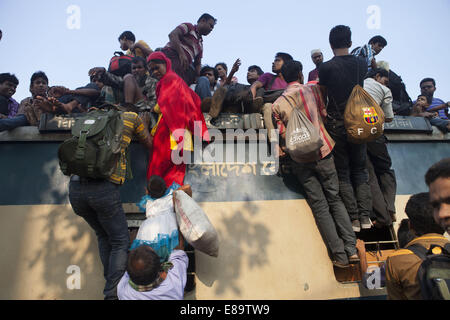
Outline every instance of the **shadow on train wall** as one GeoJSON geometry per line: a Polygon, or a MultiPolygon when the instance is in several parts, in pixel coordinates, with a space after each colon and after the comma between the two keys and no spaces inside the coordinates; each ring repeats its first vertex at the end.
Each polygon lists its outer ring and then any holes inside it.
{"type": "Polygon", "coordinates": [[[66,209],[59,207],[52,210],[35,214],[28,223],[35,226],[33,230],[38,230],[42,233],[28,246],[35,248],[30,252],[26,252],[28,258],[24,266],[33,273],[38,273],[38,282],[42,291],[33,293],[33,298],[40,299],[51,299],[55,297],[59,299],[89,299],[102,298],[102,290],[104,283],[101,264],[98,253],[97,241],[95,235],[88,227],[85,221],[74,214],[70,207],[66,209]]]}
{"type": "MultiPolygon", "coordinates": [[[[50,143],[41,145],[23,144],[18,149],[16,144],[2,145],[2,164],[9,168],[18,168],[22,170],[8,170],[4,177],[6,182],[1,189],[0,202],[2,210],[0,240],[5,246],[0,263],[3,275],[0,279],[0,285],[3,289],[0,295],[1,299],[102,299],[102,290],[104,285],[103,268],[99,258],[96,236],[84,220],[74,214],[68,200],[68,178],[61,173],[55,154],[55,144],[50,143]]],[[[237,296],[241,293],[236,279],[242,278],[243,269],[262,268],[268,261],[266,247],[270,241],[269,231],[262,223],[253,221],[261,208],[249,201],[245,192],[242,201],[234,212],[227,208],[222,208],[224,214],[220,215],[218,231],[221,241],[221,253],[225,258],[226,265],[216,268],[220,273],[211,272],[212,268],[211,263],[197,264],[199,280],[208,285],[216,281],[216,295],[226,295],[229,289],[237,296]]],[[[121,191],[124,203],[134,203],[141,197],[145,186],[146,157],[135,157],[132,161],[134,179],[127,182],[121,191]]],[[[196,184],[193,189],[197,189],[197,201],[201,202],[206,189],[196,184]]],[[[210,216],[221,212],[208,211],[210,216]]],[[[215,206],[215,201],[210,201],[211,206],[215,206]]]]}
{"type": "Polygon", "coordinates": [[[37,146],[23,144],[23,148],[14,148],[14,153],[3,153],[8,146],[2,145],[2,158],[10,168],[4,176],[6,183],[2,188],[2,207],[0,240],[3,245],[1,264],[2,274],[0,282],[3,289],[0,295],[2,299],[102,299],[101,293],[104,283],[95,234],[88,226],[84,220],[74,214],[68,202],[68,178],[61,174],[57,160],[51,152],[54,148],[47,150],[48,145],[40,145],[38,150],[32,150],[37,146]],[[21,169],[14,171],[14,165],[21,169]],[[22,155],[22,150],[27,150],[22,155]]]}
{"type": "Polygon", "coordinates": [[[219,297],[222,296],[226,297],[231,294],[238,297],[242,294],[238,280],[243,278],[243,273],[263,268],[268,263],[267,248],[271,241],[269,229],[261,223],[255,220],[260,208],[252,202],[245,202],[239,209],[234,211],[230,214],[220,210],[217,212],[208,212],[209,216],[218,214],[220,218],[213,219],[219,223],[214,223],[220,239],[220,245],[219,258],[211,258],[201,253],[197,254],[196,269],[196,273],[198,280],[208,287],[214,286],[215,296],[219,297]]]}
{"type": "Polygon", "coordinates": [[[0,164],[3,168],[7,168],[3,177],[4,186],[0,195],[0,205],[25,205],[48,204],[58,204],[67,203],[67,187],[68,179],[60,172],[56,152],[55,144],[51,143],[47,144],[15,143],[9,144],[1,144],[1,156],[0,164]]]}

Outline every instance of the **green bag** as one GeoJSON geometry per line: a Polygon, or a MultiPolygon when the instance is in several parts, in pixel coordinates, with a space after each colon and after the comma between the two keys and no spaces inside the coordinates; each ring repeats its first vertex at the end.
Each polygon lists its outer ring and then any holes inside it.
{"type": "Polygon", "coordinates": [[[106,179],[110,177],[116,167],[121,155],[121,146],[123,127],[122,112],[113,106],[113,108],[107,109],[96,109],[87,113],[86,116],[77,119],[72,129],[72,137],[64,141],[60,146],[58,150],[58,155],[61,171],[66,175],[74,174],[82,177],[96,179],[106,179]]]}

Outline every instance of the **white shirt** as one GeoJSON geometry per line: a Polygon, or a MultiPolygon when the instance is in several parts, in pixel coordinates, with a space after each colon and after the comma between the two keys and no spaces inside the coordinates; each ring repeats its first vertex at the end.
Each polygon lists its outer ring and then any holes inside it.
{"type": "Polygon", "coordinates": [[[389,88],[383,85],[372,78],[368,78],[364,80],[364,88],[380,106],[383,109],[386,119],[394,118],[392,106],[392,101],[393,99],[391,91],[389,88]]]}
{"type": "Polygon", "coordinates": [[[173,263],[173,268],[168,271],[166,279],[156,288],[152,290],[143,292],[136,291],[128,284],[129,276],[127,272],[124,274],[117,287],[117,293],[119,300],[183,300],[184,294],[184,289],[186,285],[187,277],[188,258],[186,253],[181,250],[174,250],[169,257],[169,261],[173,263]]]}

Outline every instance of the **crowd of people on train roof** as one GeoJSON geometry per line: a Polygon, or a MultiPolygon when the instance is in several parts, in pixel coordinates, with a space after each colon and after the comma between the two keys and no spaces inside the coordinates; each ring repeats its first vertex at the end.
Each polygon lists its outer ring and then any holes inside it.
{"type": "MultiPolygon", "coordinates": [[[[149,71],[146,59],[153,51],[144,40],[136,41],[136,36],[130,31],[125,31],[119,37],[120,48],[130,57],[134,57],[129,75],[117,77],[103,68],[94,68],[89,71],[90,81],[87,85],[72,90],[61,86],[49,87],[49,80],[43,70],[33,73],[30,80],[30,97],[23,97],[17,101],[14,94],[20,80],[12,73],[0,73],[0,131],[11,130],[20,126],[38,126],[41,113],[66,114],[85,112],[91,106],[101,101],[118,104],[136,111],[151,111],[156,103],[155,89],[157,81],[149,71]]],[[[261,112],[268,127],[273,127],[270,123],[270,107],[264,105],[264,91],[284,89],[288,86],[281,74],[281,65],[292,58],[291,54],[277,53],[270,72],[264,73],[260,66],[248,64],[247,83],[240,83],[234,75],[239,69],[241,62],[238,58],[230,70],[225,62],[219,62],[214,66],[202,65],[203,51],[203,37],[212,32],[217,19],[205,13],[196,25],[189,23],[182,23],[169,34],[169,41],[165,46],[154,49],[164,53],[172,62],[172,69],[198,94],[202,101],[202,108],[208,126],[212,126],[220,112],[248,113],[261,112]],[[215,92],[217,99],[212,99],[215,92]]],[[[419,84],[420,94],[415,101],[411,100],[401,79],[385,61],[377,61],[376,57],[387,44],[386,39],[379,35],[371,38],[368,43],[352,49],[351,54],[362,57],[366,60],[368,71],[379,70],[386,70],[389,78],[383,85],[391,90],[393,111],[394,115],[418,116],[428,118],[432,124],[444,132],[448,132],[450,127],[448,115],[449,103],[435,97],[436,83],[432,77],[424,78],[419,84]]],[[[320,83],[319,79],[319,70],[325,59],[320,49],[312,49],[311,58],[316,68],[308,73],[307,83],[320,83]]]]}
{"type": "MultiPolygon", "coordinates": [[[[266,129],[278,129],[280,136],[276,154],[284,161],[290,161],[284,140],[293,105],[299,107],[318,130],[323,143],[318,158],[313,161],[291,161],[292,173],[302,185],[307,200],[329,252],[333,265],[340,269],[360,261],[356,246],[357,235],[364,229],[389,226],[396,220],[395,204],[396,180],[387,146],[387,138],[383,135],[371,142],[358,144],[348,141],[344,123],[344,110],[353,88],[358,84],[366,90],[383,110],[386,122],[392,121],[396,115],[425,117],[443,132],[450,132],[449,103],[434,96],[437,87],[434,78],[424,78],[419,85],[421,94],[412,102],[400,77],[391,70],[387,62],[375,60],[387,44],[387,40],[379,35],[372,37],[367,43],[350,50],[352,46],[350,27],[343,25],[334,26],[329,33],[329,44],[335,56],[326,61],[320,48],[311,50],[311,58],[316,68],[310,71],[305,82],[302,63],[286,52],[275,53],[271,72],[264,72],[259,66],[249,63],[246,82],[242,83],[234,76],[242,64],[237,58],[229,70],[226,63],[220,61],[214,66],[202,65],[203,51],[203,38],[212,32],[217,21],[211,14],[202,14],[196,24],[182,23],[170,32],[168,44],[154,50],[143,40],[137,41],[132,31],[125,31],[118,38],[120,47],[131,62],[124,69],[96,67],[89,70],[90,83],[75,89],[58,86],[49,87],[49,80],[43,71],[34,72],[30,80],[30,96],[18,103],[13,97],[19,80],[10,73],[0,73],[0,132],[22,126],[38,126],[42,113],[63,114],[82,113],[105,104],[121,106],[127,115],[127,135],[134,133],[151,151],[147,179],[156,176],[162,177],[168,187],[175,183],[183,185],[186,169],[185,165],[169,165],[173,131],[179,127],[193,132],[192,120],[202,120],[204,130],[214,127],[220,113],[261,113],[266,129]]],[[[124,272],[126,260],[122,258],[113,263],[121,272],[110,270],[105,291],[109,298],[117,297],[116,288],[124,272]]],[[[108,180],[121,186],[125,179],[123,172],[118,172],[108,180]]],[[[82,209],[80,198],[74,202],[70,199],[75,212],[82,209]]],[[[71,187],[83,179],[71,179],[71,187]]],[[[122,244],[118,250],[126,252],[128,246],[122,244]]],[[[76,184],[81,195],[81,185],[76,184]]]]}

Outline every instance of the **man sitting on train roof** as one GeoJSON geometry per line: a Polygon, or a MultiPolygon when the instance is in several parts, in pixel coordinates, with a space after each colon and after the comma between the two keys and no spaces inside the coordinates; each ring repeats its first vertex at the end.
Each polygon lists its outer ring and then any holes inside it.
{"type": "Polygon", "coordinates": [[[414,104],[411,116],[418,117],[424,117],[429,119],[431,125],[435,126],[439,129],[444,133],[450,132],[450,120],[446,120],[439,118],[438,113],[434,112],[426,111],[431,109],[429,107],[432,100],[431,96],[424,94],[420,94],[414,104]]]}
{"type": "MultiPolygon", "coordinates": [[[[226,63],[224,62],[220,62],[215,65],[215,68],[218,72],[219,77],[219,81],[218,82],[220,86],[224,86],[227,80],[228,74],[228,68],[226,63]]],[[[233,76],[231,79],[231,83],[233,84],[238,83],[238,81],[237,77],[233,76]]]]}
{"type": "Polygon", "coordinates": [[[153,113],[153,108],[155,107],[157,99],[156,96],[156,88],[158,80],[152,77],[149,72],[147,63],[145,59],[139,56],[133,58],[131,65],[131,70],[132,74],[136,80],[138,86],[142,93],[145,98],[146,103],[141,106],[139,112],[140,116],[147,125],[148,123],[149,130],[156,124],[157,118],[156,113],[153,113]]]}
{"type": "Polygon", "coordinates": [[[202,112],[209,113],[205,117],[205,121],[208,127],[212,127],[211,120],[218,116],[220,110],[216,106],[218,107],[217,100],[223,100],[222,96],[224,96],[224,88],[220,86],[218,82],[219,76],[218,70],[208,65],[204,65],[200,71],[200,76],[196,80],[196,84],[192,84],[190,87],[195,91],[202,101],[201,106],[202,112]]]}
{"type": "Polygon", "coordinates": [[[248,67],[247,78],[247,82],[251,85],[256,81],[257,81],[260,76],[264,74],[264,72],[260,67],[256,65],[251,65],[253,66],[248,67]]]}
{"type": "MultiPolygon", "coordinates": [[[[31,76],[30,83],[30,91],[32,95],[22,100],[18,109],[17,113],[12,119],[1,120],[0,131],[7,130],[11,130],[17,127],[30,125],[38,127],[42,113],[69,113],[74,112],[76,108],[80,107],[80,101],[87,98],[82,95],[87,94],[98,96],[100,90],[96,89],[87,90],[85,89],[71,91],[63,87],[54,87],[54,92],[61,94],[56,96],[60,99],[57,99],[55,96],[51,97],[47,97],[48,85],[48,78],[45,73],[41,71],[37,71],[31,76]],[[61,93],[67,94],[64,96],[61,93]]],[[[78,111],[85,112],[82,108],[78,111]]]]}
{"type": "MultiPolygon", "coordinates": [[[[238,83],[232,83],[227,86],[227,91],[223,103],[223,108],[222,108],[225,112],[244,113],[259,113],[261,104],[254,104],[253,96],[250,90],[252,84],[256,82],[260,76],[264,74],[263,70],[259,66],[255,65],[251,65],[248,69],[247,74],[247,81],[249,85],[238,83]]],[[[241,63],[239,58],[237,59],[229,75],[233,74],[234,70],[238,71],[241,63]]],[[[262,97],[264,93],[264,88],[259,88],[256,95],[262,97]]],[[[229,76],[227,80],[230,80],[229,76]]]]}
{"type": "Polygon", "coordinates": [[[37,71],[31,76],[29,89],[31,96],[24,99],[20,102],[19,113],[23,113],[26,117],[29,125],[34,126],[38,126],[40,122],[41,115],[46,111],[41,108],[41,100],[37,99],[37,97],[42,97],[46,98],[48,89],[48,78],[46,74],[42,71],[37,71]]]}
{"type": "Polygon", "coordinates": [[[89,76],[94,79],[104,84],[104,85],[101,91],[100,98],[104,103],[119,105],[126,111],[130,111],[138,113],[148,127],[149,118],[145,115],[149,108],[148,105],[154,105],[154,100],[150,101],[147,98],[143,93],[132,73],[132,64],[130,64],[128,70],[124,71],[125,75],[124,76],[120,76],[107,71],[104,67],[96,67],[89,70],[89,76]]]}
{"type": "MultiPolygon", "coordinates": [[[[202,98],[201,91],[200,93],[196,87],[196,91],[202,99],[202,103],[201,107],[203,112],[208,114],[205,115],[205,121],[209,128],[215,126],[210,122],[217,118],[220,113],[224,108],[226,112],[238,113],[243,112],[239,109],[231,109],[225,102],[228,95],[229,99],[234,94],[236,94],[236,88],[240,87],[240,90],[243,90],[242,85],[237,83],[232,83],[232,79],[234,78],[234,74],[239,70],[240,63],[241,65],[240,59],[237,59],[233,65],[231,70],[224,81],[222,85],[216,84],[214,88],[214,92],[211,91],[212,96],[207,96],[202,98]]],[[[218,69],[222,68],[220,66],[214,70],[217,71],[217,75],[219,75],[218,69]]],[[[203,97],[207,94],[205,87],[203,97]]],[[[213,79],[210,77],[211,81],[213,79]]]]}
{"type": "Polygon", "coordinates": [[[124,51],[126,51],[126,55],[137,57],[141,57],[146,59],[148,55],[152,53],[153,51],[146,42],[142,40],[136,41],[135,35],[130,31],[124,31],[118,38],[120,44],[120,48],[124,51]]]}
{"type": "Polygon", "coordinates": [[[16,76],[8,73],[2,73],[0,76],[0,131],[11,130],[17,127],[26,125],[29,123],[24,115],[19,113],[19,103],[12,97],[15,93],[19,81],[16,76]]]}
{"type": "Polygon", "coordinates": [[[21,112],[25,113],[29,123],[34,126],[38,126],[42,113],[58,114],[85,113],[91,104],[95,104],[100,94],[103,84],[97,80],[91,77],[91,81],[85,86],[71,90],[63,86],[54,86],[48,89],[48,78],[41,70],[32,75],[30,89],[32,96],[25,99],[21,102],[21,112]]]}
{"type": "Polygon", "coordinates": [[[440,119],[448,120],[448,114],[450,106],[450,102],[445,103],[443,100],[433,97],[436,90],[436,84],[434,78],[426,78],[421,80],[420,84],[421,94],[424,94],[430,96],[432,100],[426,111],[431,112],[437,112],[440,119]]]}
{"type": "MultiPolygon", "coordinates": [[[[238,71],[241,64],[240,59],[237,59],[222,86],[217,90],[215,92],[209,102],[207,97],[202,104],[202,112],[208,112],[204,119],[209,127],[215,126],[211,123],[221,112],[234,113],[259,113],[261,104],[259,107],[254,107],[253,98],[250,89],[251,85],[264,73],[259,66],[253,65],[248,68],[247,79],[249,85],[238,83],[233,83],[234,74],[238,71]]],[[[262,96],[264,92],[263,87],[257,90],[257,95],[262,96]]]]}
{"type": "Polygon", "coordinates": [[[131,67],[131,71],[137,82],[138,86],[142,92],[142,94],[146,97],[147,101],[146,107],[150,110],[156,105],[156,91],[157,79],[151,77],[149,72],[147,63],[145,59],[141,57],[134,57],[132,61],[131,67]]]}
{"type": "Polygon", "coordinates": [[[72,90],[63,86],[54,86],[49,89],[48,94],[49,98],[56,98],[61,104],[60,109],[66,113],[79,113],[86,112],[91,104],[95,104],[100,95],[103,83],[93,77],[90,78],[91,81],[85,86],[76,88],[75,90],[72,90]]]}
{"type": "Polygon", "coordinates": [[[211,98],[215,92],[220,86],[218,82],[219,76],[218,70],[208,65],[204,65],[200,71],[200,76],[196,80],[196,84],[192,84],[190,87],[196,92],[202,101],[206,98],[211,98]]]}
{"type": "Polygon", "coordinates": [[[269,132],[274,129],[272,118],[272,103],[280,96],[284,89],[286,89],[287,85],[281,74],[281,68],[285,62],[293,60],[292,56],[287,53],[279,52],[275,54],[275,58],[272,64],[272,73],[265,73],[261,76],[252,84],[250,89],[254,100],[254,104],[262,107],[260,111],[263,114],[265,126],[269,132]],[[257,90],[264,87],[265,93],[263,97],[257,96],[257,90]]]}
{"type": "MultiPolygon", "coordinates": [[[[242,112],[247,113],[260,112],[260,105],[255,107],[253,103],[253,97],[250,89],[252,84],[256,82],[260,76],[264,74],[263,70],[257,65],[252,65],[248,67],[247,75],[247,79],[248,85],[239,83],[232,83],[232,79],[230,79],[230,75],[231,75],[238,71],[241,64],[240,59],[237,59],[227,79],[229,83],[224,85],[227,87],[227,92],[224,101],[224,109],[231,110],[227,112],[242,112]],[[241,111],[232,111],[237,109],[241,111]],[[235,108],[237,104],[239,107],[235,108]]],[[[264,88],[258,88],[256,95],[262,97],[264,93],[264,88]]]]}

